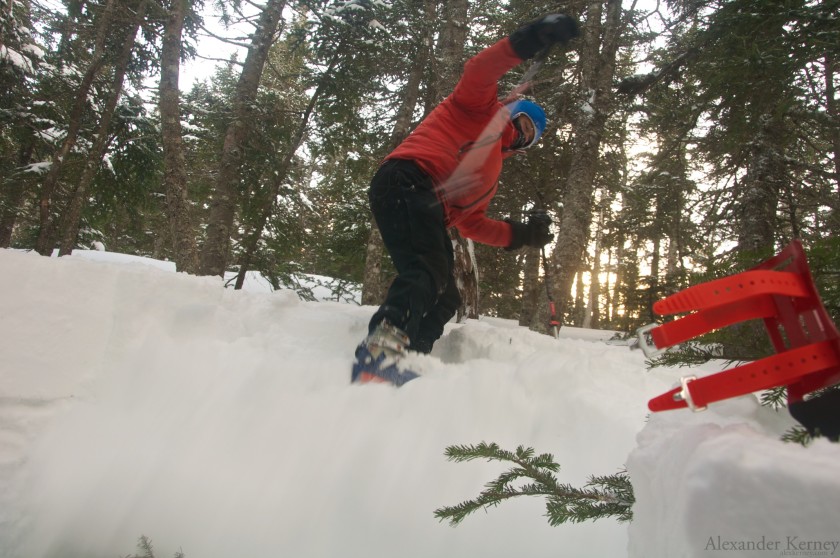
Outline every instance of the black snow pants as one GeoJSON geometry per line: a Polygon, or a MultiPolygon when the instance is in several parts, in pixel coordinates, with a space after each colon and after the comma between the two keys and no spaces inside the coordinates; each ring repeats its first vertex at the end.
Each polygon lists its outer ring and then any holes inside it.
{"type": "Polygon", "coordinates": [[[389,289],[385,301],[370,321],[370,332],[384,319],[403,330],[409,336],[411,349],[426,353],[430,352],[434,343],[442,334],[445,325],[454,315],[460,304],[460,297],[453,276],[454,261],[453,246],[445,225],[443,209],[435,194],[432,180],[414,162],[406,160],[389,160],[382,165],[373,178],[369,192],[370,205],[385,246],[396,268],[398,274],[389,289]]]}

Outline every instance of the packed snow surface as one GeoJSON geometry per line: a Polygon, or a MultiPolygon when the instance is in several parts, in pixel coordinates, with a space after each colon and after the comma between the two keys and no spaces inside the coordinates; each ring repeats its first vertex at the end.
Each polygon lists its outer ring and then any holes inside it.
{"type": "Polygon", "coordinates": [[[402,387],[349,385],[350,361],[374,309],[338,302],[303,302],[291,291],[269,292],[263,284],[241,291],[225,290],[221,279],[174,274],[171,264],[98,252],[85,252],[59,259],[0,249],[0,557],[116,558],[132,553],[141,534],[152,539],[158,558],[182,551],[187,558],[264,557],[622,557],[840,555],[840,446],[819,440],[808,448],[779,442],[779,435],[793,424],[787,414],[760,407],[753,396],[718,404],[702,414],[676,410],[648,418],[646,400],[669,389],[686,370],[646,369],[641,353],[606,343],[612,332],[563,328],[560,340],[538,335],[509,321],[487,318],[450,325],[430,356],[411,355],[407,362],[424,377],[402,387]],[[471,498],[507,467],[498,463],[449,463],[443,454],[446,445],[494,442],[509,450],[522,445],[555,454],[561,482],[582,486],[590,475],[608,475],[627,467],[638,499],[630,526],[610,520],[549,527],[543,501],[520,499],[469,517],[457,529],[436,520],[433,510],[471,498]]]}

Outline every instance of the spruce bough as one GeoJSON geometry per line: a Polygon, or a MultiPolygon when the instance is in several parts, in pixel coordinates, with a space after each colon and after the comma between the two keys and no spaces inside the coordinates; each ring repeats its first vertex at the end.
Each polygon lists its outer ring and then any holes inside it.
{"type": "Polygon", "coordinates": [[[450,525],[456,526],[473,512],[495,506],[510,498],[521,496],[541,496],[546,498],[546,515],[550,525],[555,526],[568,522],[574,523],[614,516],[620,522],[632,520],[633,490],[626,470],[610,476],[592,476],[587,484],[580,488],[558,482],[554,474],[561,468],[550,453],[536,455],[535,449],[520,446],[513,452],[501,449],[497,444],[481,442],[477,445],[457,445],[446,448],[445,454],[450,461],[463,462],[481,459],[513,463],[512,467],[487,484],[477,498],[456,505],[435,510],[434,514],[441,521],[449,521],[450,525]]]}

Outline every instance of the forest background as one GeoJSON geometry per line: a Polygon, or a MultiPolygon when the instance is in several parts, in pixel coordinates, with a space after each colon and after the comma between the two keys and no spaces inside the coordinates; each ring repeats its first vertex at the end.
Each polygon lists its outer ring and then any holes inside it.
{"type": "MultiPolygon", "coordinates": [[[[175,261],[178,270],[203,276],[239,272],[260,271],[277,287],[292,286],[298,273],[313,273],[363,285],[363,304],[378,304],[393,274],[367,206],[367,186],[380,160],[452,89],[467,58],[532,19],[551,12],[569,13],[582,23],[582,35],[565,50],[555,48],[524,94],[546,107],[550,124],[539,146],[507,162],[489,216],[525,220],[531,210],[546,210],[554,217],[556,239],[544,255],[535,249],[513,252],[477,245],[457,237],[459,282],[466,300],[461,315],[513,318],[535,329],[546,329],[550,296],[564,324],[629,331],[654,320],[652,302],[698,281],[751,267],[796,237],[803,240],[829,312],[840,313],[836,274],[840,268],[840,114],[836,90],[840,52],[840,0],[645,0],[572,0],[565,2],[478,0],[263,0],[0,0],[0,246],[64,254],[102,242],[109,250],[175,261]],[[218,53],[196,50],[209,32],[247,53],[218,63],[213,77],[184,87],[181,75],[194,59],[219,59],[218,53]],[[207,29],[201,14],[220,16],[230,27],[207,29]]],[[[509,73],[500,85],[500,97],[512,90],[530,66],[526,62],[509,73]]],[[[740,342],[732,351],[748,352],[740,342]]]]}

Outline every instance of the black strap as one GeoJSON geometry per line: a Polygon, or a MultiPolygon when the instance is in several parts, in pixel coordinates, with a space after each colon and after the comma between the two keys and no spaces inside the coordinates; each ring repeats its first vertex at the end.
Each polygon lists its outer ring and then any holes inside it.
{"type": "Polygon", "coordinates": [[[840,441],[840,386],[834,386],[807,400],[803,400],[789,405],[789,413],[805,427],[812,436],[821,435],[835,442],[840,441]]]}

